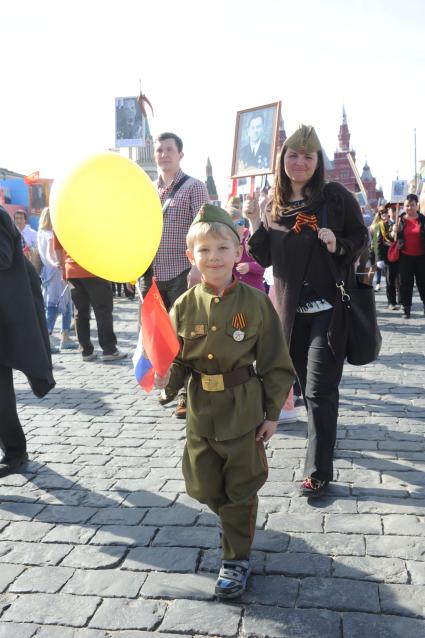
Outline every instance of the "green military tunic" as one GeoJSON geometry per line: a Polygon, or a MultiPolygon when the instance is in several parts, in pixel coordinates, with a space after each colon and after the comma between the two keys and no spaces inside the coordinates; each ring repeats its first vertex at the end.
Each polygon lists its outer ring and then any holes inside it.
{"type": "Polygon", "coordinates": [[[256,429],[266,419],[276,421],[293,380],[293,370],[279,319],[268,297],[260,291],[235,280],[220,297],[213,288],[203,283],[189,290],[176,301],[171,311],[171,317],[181,344],[180,352],[172,367],[169,389],[178,391],[191,369],[208,374],[222,374],[256,363],[257,376],[251,377],[246,383],[214,392],[204,390],[200,382],[191,376],[188,383],[187,440],[183,458],[183,472],[188,494],[199,501],[208,505],[220,518],[222,526],[222,558],[229,560],[249,559],[255,529],[258,506],[258,491],[267,479],[268,469],[263,443],[256,441],[256,429]]]}
{"type": "Polygon", "coordinates": [[[217,441],[222,441],[240,437],[259,426],[265,419],[276,421],[293,380],[293,369],[281,328],[281,323],[269,299],[264,293],[245,284],[234,281],[224,292],[222,296],[217,295],[215,289],[204,283],[199,284],[186,292],[175,302],[170,315],[181,345],[180,353],[172,366],[168,389],[177,391],[181,387],[188,372],[193,369],[210,375],[228,372],[256,363],[256,376],[250,378],[246,383],[214,392],[205,391],[199,382],[190,377],[188,385],[187,427],[189,431],[217,441]]]}

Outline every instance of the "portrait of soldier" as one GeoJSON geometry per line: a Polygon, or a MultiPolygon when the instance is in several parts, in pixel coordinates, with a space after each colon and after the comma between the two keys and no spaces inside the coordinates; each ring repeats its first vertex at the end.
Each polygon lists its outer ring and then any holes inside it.
{"type": "Polygon", "coordinates": [[[271,146],[264,141],[265,126],[264,128],[264,116],[260,110],[251,114],[247,122],[246,135],[248,143],[241,148],[238,159],[238,168],[240,172],[259,168],[262,172],[270,167],[270,156],[271,146]]]}

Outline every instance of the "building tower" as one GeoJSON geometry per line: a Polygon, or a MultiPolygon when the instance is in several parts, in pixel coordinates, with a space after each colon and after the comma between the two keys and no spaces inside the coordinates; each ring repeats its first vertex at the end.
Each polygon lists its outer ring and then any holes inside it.
{"type": "Polygon", "coordinates": [[[361,177],[362,182],[366,191],[369,205],[376,210],[380,200],[383,196],[382,190],[376,188],[376,180],[373,176],[366,160],[361,177]]]}
{"type": "Polygon", "coordinates": [[[139,166],[145,171],[152,180],[156,180],[158,177],[157,168],[156,164],[154,160],[154,144],[152,134],[151,136],[149,125],[147,117],[144,121],[145,121],[146,130],[145,141],[145,147],[137,147],[137,157],[136,161],[139,166]]]}
{"type": "Polygon", "coordinates": [[[206,179],[205,183],[209,197],[210,201],[217,202],[219,198],[218,195],[215,183],[212,172],[212,165],[209,157],[208,156],[206,167],[206,179]]]}
{"type": "Polygon", "coordinates": [[[327,172],[329,178],[342,184],[349,190],[353,192],[359,191],[359,187],[357,183],[356,178],[347,155],[350,154],[353,161],[355,164],[355,151],[350,148],[350,133],[348,127],[345,109],[343,105],[342,120],[338,134],[339,148],[334,154],[334,158],[332,164],[333,168],[327,172]]]}
{"type": "MultiPolygon", "coordinates": [[[[329,161],[324,153],[326,176],[328,180],[339,182],[352,192],[357,193],[365,191],[367,198],[367,203],[371,208],[376,209],[383,197],[382,187],[376,188],[376,180],[372,174],[370,168],[366,160],[361,177],[355,164],[356,155],[354,150],[350,148],[350,133],[348,127],[345,109],[343,105],[342,116],[342,121],[340,126],[338,135],[339,147],[335,152],[333,161],[329,161]]],[[[365,204],[364,196],[357,195],[361,204],[365,204]]]]}
{"type": "Polygon", "coordinates": [[[345,110],[345,106],[343,104],[342,118],[342,122],[340,126],[338,137],[339,143],[339,150],[346,153],[350,151],[350,138],[351,136],[348,127],[347,123],[347,119],[345,110]]]}

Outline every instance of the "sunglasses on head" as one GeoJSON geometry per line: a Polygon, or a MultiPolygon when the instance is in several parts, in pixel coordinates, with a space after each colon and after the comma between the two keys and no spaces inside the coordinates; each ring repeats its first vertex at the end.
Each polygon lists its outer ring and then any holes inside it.
{"type": "Polygon", "coordinates": [[[234,225],[237,226],[245,226],[245,222],[244,219],[240,219],[235,221],[234,220],[234,225]]]}

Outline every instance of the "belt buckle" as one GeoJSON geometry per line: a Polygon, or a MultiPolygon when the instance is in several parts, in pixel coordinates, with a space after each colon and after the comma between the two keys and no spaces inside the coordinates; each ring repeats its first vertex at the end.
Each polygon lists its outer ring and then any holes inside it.
{"type": "Polygon", "coordinates": [[[203,390],[211,392],[224,391],[224,379],[222,374],[209,375],[201,373],[201,382],[203,390]]]}

